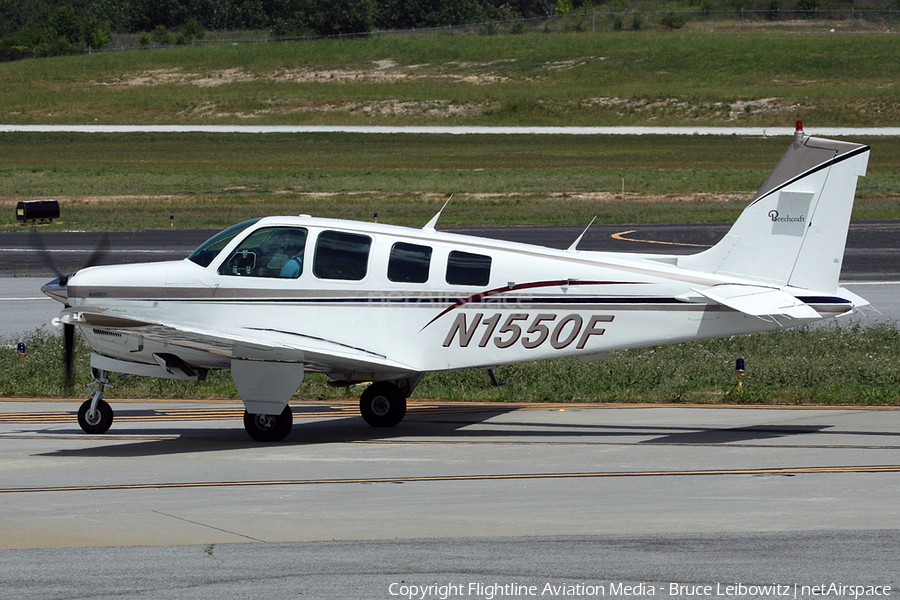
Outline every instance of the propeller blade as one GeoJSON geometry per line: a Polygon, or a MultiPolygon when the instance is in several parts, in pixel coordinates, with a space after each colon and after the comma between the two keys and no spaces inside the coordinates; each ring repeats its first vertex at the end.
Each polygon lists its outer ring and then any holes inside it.
{"type": "MultiPolygon", "coordinates": [[[[36,230],[32,229],[30,233],[30,245],[37,250],[46,266],[55,273],[59,280],[59,285],[66,285],[68,280],[74,273],[63,273],[58,267],[51,253],[45,245],[42,237],[36,230]]],[[[77,269],[79,270],[99,264],[105,257],[111,246],[108,233],[104,231],[96,247],[86,261],[77,269]]]]}
{"type": "Polygon", "coordinates": [[[85,268],[97,265],[103,259],[110,248],[109,234],[104,231],[97,246],[86,262],[81,268],[85,268]]]}
{"type": "Polygon", "coordinates": [[[63,329],[64,351],[64,391],[68,394],[72,391],[73,383],[73,368],[74,350],[75,334],[74,325],[70,324],[64,324],[63,329]]]}
{"type": "Polygon", "coordinates": [[[52,255],[47,249],[43,242],[43,238],[36,230],[32,229],[29,234],[29,241],[31,246],[36,249],[47,267],[54,272],[59,279],[60,285],[65,285],[68,277],[61,272],[53,259],[52,255]]]}
{"type": "MultiPolygon", "coordinates": [[[[40,234],[32,230],[30,236],[31,245],[38,251],[44,262],[58,276],[58,281],[47,284],[46,289],[51,289],[55,292],[54,297],[64,302],[65,287],[69,279],[74,273],[64,274],[60,271],[55,262],[50,251],[46,247],[40,234]]],[[[72,392],[74,376],[73,372],[75,337],[75,326],[71,324],[63,324],[64,357],[64,389],[67,394],[72,392]]],[[[104,231],[97,246],[84,264],[79,268],[85,268],[93,266],[101,262],[110,248],[109,235],[104,231]]]]}

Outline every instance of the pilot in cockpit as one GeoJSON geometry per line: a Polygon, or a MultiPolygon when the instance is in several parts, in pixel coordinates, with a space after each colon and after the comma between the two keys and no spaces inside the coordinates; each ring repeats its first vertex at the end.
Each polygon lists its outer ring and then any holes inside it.
{"type": "Polygon", "coordinates": [[[284,261],[279,272],[279,277],[284,278],[295,278],[299,277],[302,271],[302,265],[305,235],[302,240],[299,236],[289,234],[285,236],[280,253],[274,257],[280,261],[284,261]]]}

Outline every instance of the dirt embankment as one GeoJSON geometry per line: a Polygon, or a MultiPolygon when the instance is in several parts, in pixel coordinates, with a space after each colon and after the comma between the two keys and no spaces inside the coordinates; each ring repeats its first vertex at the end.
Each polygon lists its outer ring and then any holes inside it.
{"type": "MultiPolygon", "coordinates": [[[[569,60],[549,62],[526,74],[516,68],[516,59],[504,59],[480,63],[453,61],[441,64],[400,65],[397,61],[389,59],[374,61],[365,69],[318,69],[306,67],[285,68],[267,72],[253,72],[240,67],[214,70],[194,71],[179,67],[148,70],[126,73],[106,81],[93,82],[94,85],[114,88],[167,85],[188,85],[210,87],[260,81],[303,84],[318,83],[391,83],[401,81],[443,80],[479,86],[511,81],[539,83],[554,72],[573,69],[589,63],[607,60],[602,56],[587,56],[569,60]]],[[[201,101],[177,114],[182,117],[250,119],[263,116],[305,113],[345,113],[349,115],[362,115],[430,117],[471,117],[486,114],[499,108],[498,102],[473,102],[461,103],[443,100],[403,101],[396,99],[330,102],[314,102],[299,96],[271,100],[263,108],[241,111],[230,110],[213,101],[201,101]]],[[[689,102],[676,98],[628,98],[599,96],[572,101],[541,99],[534,100],[547,110],[596,109],[613,111],[620,116],[639,115],[649,121],[661,116],[679,116],[689,119],[702,115],[716,115],[717,120],[736,121],[750,114],[793,114],[800,107],[790,100],[777,98],[747,99],[729,103],[696,101],[689,102]]]]}

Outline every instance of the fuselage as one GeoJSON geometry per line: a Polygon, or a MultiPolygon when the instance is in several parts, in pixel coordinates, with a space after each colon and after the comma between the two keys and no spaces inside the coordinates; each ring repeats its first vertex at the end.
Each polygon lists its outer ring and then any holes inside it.
{"type": "MultiPolygon", "coordinates": [[[[710,300],[694,290],[746,283],[743,279],[678,268],[675,256],[569,251],[389,225],[304,217],[270,217],[246,225],[220,248],[214,243],[182,261],[91,268],[78,272],[68,281],[67,300],[74,314],[82,310],[92,318],[78,324],[94,352],[117,359],[152,364],[156,353],[171,352],[195,368],[228,368],[238,349],[268,346],[278,360],[303,363],[305,370],[324,372],[339,380],[383,379],[430,371],[495,365],[574,355],[598,357],[612,350],[783,328],[818,319],[795,319],[789,323],[748,315],[710,300]],[[296,274],[284,275],[285,264],[294,257],[296,274]]],[[[827,291],[782,289],[828,317],[853,309],[852,303],[827,291]]]]}

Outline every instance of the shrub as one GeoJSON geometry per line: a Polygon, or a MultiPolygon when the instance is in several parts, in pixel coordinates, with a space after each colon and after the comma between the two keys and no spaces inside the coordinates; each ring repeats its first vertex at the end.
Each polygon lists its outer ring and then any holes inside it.
{"type": "Polygon", "coordinates": [[[682,28],[686,22],[686,18],[683,14],[667,11],[667,13],[661,18],[660,23],[666,30],[674,30],[682,28]]]}
{"type": "Polygon", "coordinates": [[[167,46],[172,45],[173,41],[172,35],[170,33],[164,26],[160,25],[153,30],[151,37],[152,41],[160,45],[167,46]]]}

